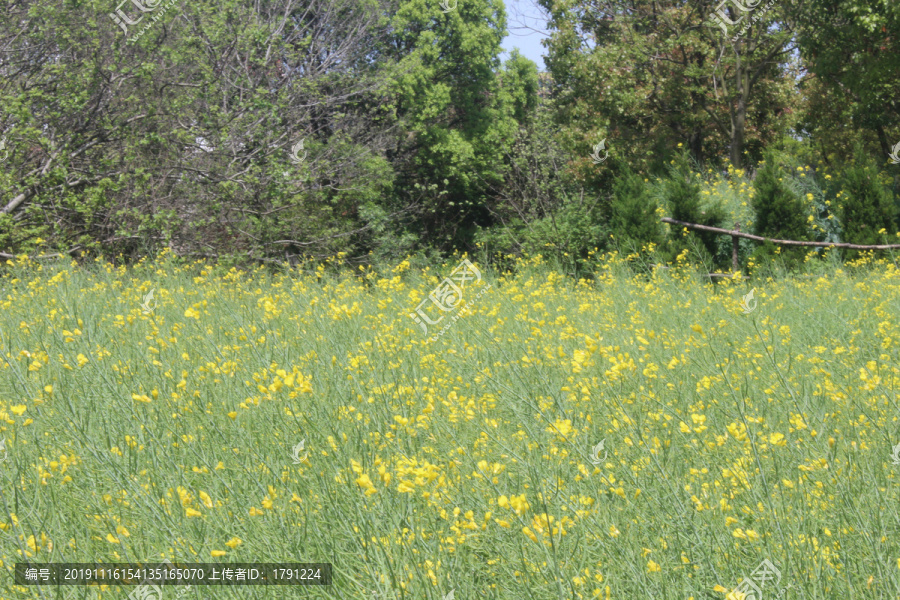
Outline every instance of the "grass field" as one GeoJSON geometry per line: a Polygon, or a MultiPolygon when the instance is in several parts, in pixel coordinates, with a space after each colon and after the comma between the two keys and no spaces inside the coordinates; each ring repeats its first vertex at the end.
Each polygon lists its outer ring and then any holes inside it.
{"type": "Polygon", "coordinates": [[[462,299],[477,299],[435,340],[409,316],[459,261],[422,273],[404,262],[391,271],[295,270],[277,274],[188,265],[165,258],[127,270],[100,263],[84,267],[9,261],[0,276],[0,472],[0,558],[5,571],[2,598],[126,598],[134,587],[49,589],[13,585],[14,562],[330,562],[335,576],[331,587],[167,587],[162,598],[563,599],[724,599],[768,559],[779,576],[761,585],[764,599],[900,598],[899,474],[898,388],[900,384],[900,270],[879,261],[802,277],[708,284],[686,267],[633,278],[616,258],[602,265],[594,282],[568,280],[534,259],[514,276],[489,273],[467,283],[462,299]]]}

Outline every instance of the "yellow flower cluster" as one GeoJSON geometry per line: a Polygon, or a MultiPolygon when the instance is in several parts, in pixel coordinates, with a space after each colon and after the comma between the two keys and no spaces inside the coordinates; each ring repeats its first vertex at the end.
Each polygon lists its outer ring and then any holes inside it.
{"type": "MultiPolygon", "coordinates": [[[[0,299],[0,464],[0,567],[31,558],[48,561],[64,549],[67,560],[121,562],[126,558],[279,562],[289,555],[313,562],[341,557],[346,597],[369,597],[378,590],[411,597],[475,596],[474,580],[484,594],[503,600],[521,597],[522,586],[546,597],[631,598],[672,590],[672,596],[699,598],[728,593],[766,557],[810,597],[856,596],[893,597],[887,565],[900,564],[900,550],[884,523],[885,506],[898,499],[894,420],[900,377],[900,269],[869,254],[844,268],[749,283],[735,277],[710,284],[699,277],[687,252],[668,269],[632,276],[625,257],[600,256],[590,279],[570,280],[550,270],[542,256],[519,261],[506,275],[482,273],[492,286],[446,334],[435,340],[408,316],[459,262],[417,271],[407,260],[393,268],[341,272],[333,265],[272,273],[164,261],[127,270],[101,263],[91,268],[9,261],[9,295],[0,299]],[[753,288],[753,312],[741,308],[753,288]]],[[[465,287],[464,299],[483,287],[465,287]]]]}

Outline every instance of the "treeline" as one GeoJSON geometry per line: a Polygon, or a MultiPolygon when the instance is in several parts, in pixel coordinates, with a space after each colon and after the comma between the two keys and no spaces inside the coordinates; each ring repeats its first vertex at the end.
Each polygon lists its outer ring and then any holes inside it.
{"type": "Polygon", "coordinates": [[[548,73],[517,54],[499,61],[508,18],[501,0],[200,0],[193,2],[11,0],[0,9],[0,253],[82,250],[131,260],[169,247],[179,255],[275,261],[342,255],[349,261],[392,261],[412,253],[427,256],[480,246],[495,256],[541,251],[575,267],[598,249],[660,247],[674,257],[688,247],[703,250],[711,262],[729,261],[728,240],[666,232],[658,220],[663,213],[681,221],[731,226],[747,207],[753,232],[772,237],[877,243],[900,230],[897,218],[900,128],[900,4],[883,0],[822,0],[751,2],[608,0],[586,4],[539,0],[549,16],[548,73]]]}

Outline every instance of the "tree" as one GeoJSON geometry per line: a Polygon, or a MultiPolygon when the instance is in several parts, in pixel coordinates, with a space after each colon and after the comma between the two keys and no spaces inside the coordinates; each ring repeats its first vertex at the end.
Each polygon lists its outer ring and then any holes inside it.
{"type": "Polygon", "coordinates": [[[20,248],[39,235],[63,247],[95,245],[110,254],[138,255],[167,244],[186,254],[217,254],[225,250],[262,259],[298,252],[327,254],[349,246],[348,230],[363,247],[361,236],[373,225],[360,220],[359,206],[377,201],[391,188],[393,176],[380,149],[387,148],[391,124],[386,84],[391,61],[381,54],[387,33],[386,5],[376,0],[286,0],[249,4],[232,0],[188,3],[166,13],[159,2],[142,5],[150,11],[142,14],[130,3],[114,19],[90,6],[34,0],[5,5],[0,31],[0,47],[23,46],[29,52],[5,54],[0,81],[0,128],[6,131],[11,155],[0,169],[3,244],[20,248]],[[292,149],[300,164],[291,164],[292,149]]]}
{"type": "MultiPolygon", "coordinates": [[[[815,106],[809,112],[808,123],[829,141],[829,132],[845,129],[848,119],[853,130],[872,132],[882,158],[886,158],[896,140],[890,137],[891,132],[898,134],[897,124],[900,119],[900,3],[877,0],[808,0],[789,5],[797,25],[799,48],[810,73],[807,78],[816,80],[817,84],[810,87],[814,99],[818,94],[826,99],[818,103],[842,107],[842,113],[829,118],[829,112],[821,112],[815,106]]],[[[844,133],[836,142],[847,141],[844,133]]],[[[852,148],[843,147],[848,156],[852,148]]]]}
{"type": "MultiPolygon", "coordinates": [[[[530,111],[518,131],[514,142],[504,156],[503,178],[498,182],[484,181],[490,192],[487,206],[493,226],[480,229],[476,238],[498,262],[506,263],[505,257],[526,254],[550,254],[559,268],[580,276],[591,268],[586,264],[595,249],[605,249],[609,239],[605,198],[601,195],[588,195],[564,170],[567,158],[554,131],[552,119],[556,109],[552,100],[540,94],[535,111],[530,111]]],[[[548,75],[543,73],[543,84],[547,83],[548,75]]],[[[510,71],[508,60],[506,72],[510,71]]]]}
{"type": "Polygon", "coordinates": [[[408,136],[399,139],[392,155],[397,156],[398,190],[427,189],[419,206],[421,235],[442,248],[470,247],[478,226],[489,225],[491,221],[486,205],[489,185],[502,182],[505,156],[515,139],[520,122],[534,106],[536,94],[536,67],[529,61],[515,55],[500,74],[500,44],[507,26],[503,4],[492,0],[475,0],[458,3],[456,9],[444,13],[439,2],[428,0],[403,0],[392,20],[393,48],[402,68],[392,87],[397,115],[408,136]]]}
{"type": "Polygon", "coordinates": [[[793,84],[783,72],[790,52],[790,28],[782,21],[783,13],[774,7],[744,20],[760,17],[743,32],[730,29],[728,37],[708,21],[716,5],[712,2],[604,0],[588,4],[540,0],[551,16],[548,65],[556,83],[555,91],[564,108],[558,116],[572,148],[581,158],[576,162],[587,181],[592,178],[586,150],[593,140],[608,138],[635,168],[661,170],[679,142],[686,144],[697,162],[729,153],[734,164],[740,168],[748,141],[754,141],[758,148],[779,135],[793,84]]]}

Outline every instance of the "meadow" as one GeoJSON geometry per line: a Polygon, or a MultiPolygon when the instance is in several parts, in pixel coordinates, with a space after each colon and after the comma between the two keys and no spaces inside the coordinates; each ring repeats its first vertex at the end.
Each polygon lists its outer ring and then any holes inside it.
{"type": "MultiPolygon", "coordinates": [[[[592,280],[566,278],[537,258],[520,262],[514,275],[487,271],[463,291],[476,301],[434,340],[409,315],[457,265],[458,256],[439,268],[339,268],[336,261],[316,267],[247,271],[178,261],[167,255],[126,269],[101,261],[86,265],[7,260],[0,278],[0,561],[2,598],[126,598],[133,587],[49,588],[13,585],[14,562],[328,562],[333,564],[333,586],[302,588],[238,586],[167,588],[162,598],[195,598],[498,599],[724,599],[767,560],[778,572],[760,585],[765,599],[900,598],[900,526],[898,520],[900,341],[900,273],[892,261],[865,258],[854,264],[810,266],[804,275],[710,282],[685,263],[637,277],[614,254],[599,262],[592,280]]],[[[760,599],[744,589],[730,598],[760,599]]]]}

